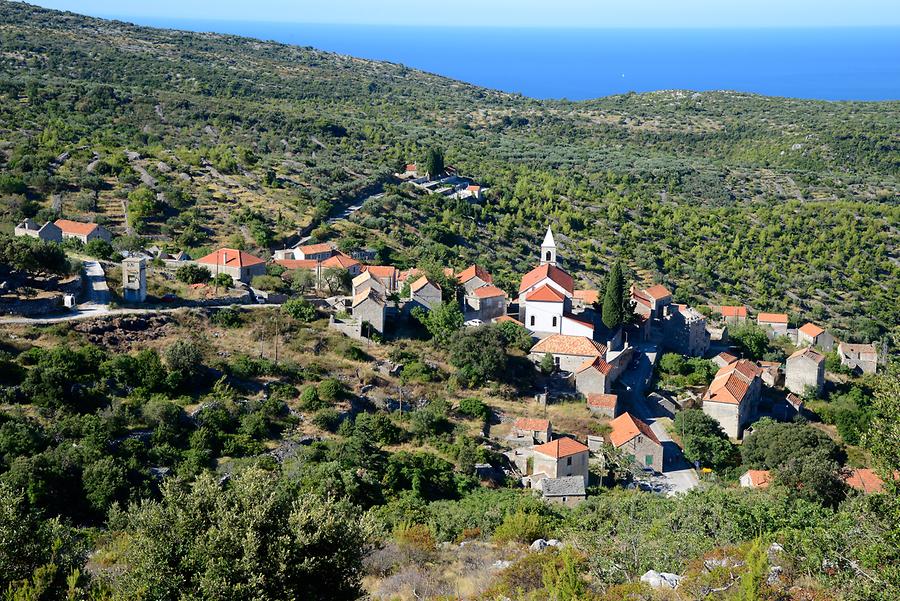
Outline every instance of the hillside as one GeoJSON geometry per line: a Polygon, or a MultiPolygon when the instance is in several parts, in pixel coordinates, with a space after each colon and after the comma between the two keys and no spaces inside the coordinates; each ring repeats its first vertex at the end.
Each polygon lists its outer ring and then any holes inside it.
{"type": "Polygon", "coordinates": [[[107,220],[119,234],[134,231],[175,247],[204,250],[223,241],[274,248],[324,219],[333,205],[363,198],[386,182],[398,166],[421,158],[429,145],[445,149],[449,163],[491,188],[485,206],[473,209],[440,199],[412,199],[390,194],[354,217],[364,230],[319,228],[319,238],[353,235],[395,247],[394,261],[411,263],[426,256],[461,265],[475,257],[512,282],[532,240],[547,223],[556,223],[575,269],[595,285],[613,257],[623,257],[642,279],[656,278],[674,287],[678,301],[744,302],[757,310],[786,310],[798,318],[823,320],[847,339],[878,340],[897,333],[898,317],[894,302],[900,292],[896,223],[900,222],[900,103],[838,103],[769,98],[729,92],[697,93],[674,91],[612,97],[588,102],[541,102],[475,87],[399,66],[238,37],[151,29],[3,2],[0,73],[0,159],[4,175],[3,219],[8,223],[39,211],[107,220]],[[132,203],[131,227],[126,227],[125,207],[141,185],[157,193],[158,203],[132,203]]]}

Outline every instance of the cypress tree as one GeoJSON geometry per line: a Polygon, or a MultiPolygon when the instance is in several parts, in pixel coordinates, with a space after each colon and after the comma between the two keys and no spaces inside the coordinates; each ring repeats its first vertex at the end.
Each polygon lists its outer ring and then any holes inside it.
{"type": "Polygon", "coordinates": [[[605,289],[604,298],[602,307],[601,318],[603,322],[608,328],[612,329],[622,324],[625,317],[624,310],[625,304],[624,293],[625,295],[624,279],[620,263],[617,261],[613,266],[610,272],[605,289]]]}

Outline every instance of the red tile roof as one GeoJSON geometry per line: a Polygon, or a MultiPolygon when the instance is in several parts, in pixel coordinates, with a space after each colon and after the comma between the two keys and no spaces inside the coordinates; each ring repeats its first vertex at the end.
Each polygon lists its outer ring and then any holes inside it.
{"type": "Polygon", "coordinates": [[[574,280],[567,272],[555,266],[548,264],[544,264],[533,269],[522,277],[520,288],[520,293],[540,282],[545,279],[549,279],[553,281],[571,295],[574,291],[574,280]]]}
{"type": "Polygon", "coordinates": [[[491,298],[505,296],[504,291],[497,287],[488,285],[480,287],[474,290],[473,294],[479,298],[491,298]]]}
{"type": "Polygon", "coordinates": [[[604,345],[584,336],[573,336],[558,334],[554,334],[541,340],[533,346],[530,352],[535,353],[543,353],[560,354],[590,357],[604,357],[607,349],[604,345]]]}
{"type": "Polygon", "coordinates": [[[264,260],[248,253],[234,249],[223,248],[197,260],[198,263],[228,267],[232,267],[241,268],[265,263],[264,260]]]}
{"type": "Polygon", "coordinates": [[[586,400],[587,405],[594,407],[608,409],[615,409],[617,405],[617,395],[613,394],[603,394],[593,393],[587,395],[586,400]]]}
{"type": "Polygon", "coordinates": [[[759,313],[757,317],[757,321],[761,323],[779,323],[788,324],[788,315],[780,313],[759,313]]]}
{"type": "Polygon", "coordinates": [[[576,373],[581,373],[589,369],[593,369],[607,376],[612,370],[612,366],[607,363],[603,358],[598,356],[589,358],[582,363],[576,370],[576,373]]]}
{"type": "Polygon", "coordinates": [[[518,418],[514,424],[514,427],[521,430],[530,431],[547,431],[550,427],[550,421],[545,419],[531,418],[518,418]]]}
{"type": "Polygon", "coordinates": [[[788,357],[787,362],[789,362],[793,359],[803,357],[805,357],[811,360],[817,364],[825,360],[825,356],[809,347],[805,347],[796,351],[788,357]]]}
{"type": "Polygon", "coordinates": [[[407,172],[416,171],[417,169],[416,164],[408,164],[404,167],[407,172]]]}
{"type": "Polygon", "coordinates": [[[392,266],[379,266],[367,265],[362,268],[362,272],[368,272],[373,276],[377,278],[395,278],[398,272],[396,268],[392,266]]]}
{"type": "Polygon", "coordinates": [[[82,236],[88,235],[99,227],[97,223],[86,223],[63,219],[57,219],[54,223],[64,233],[82,236]]]}
{"type": "Polygon", "coordinates": [[[807,323],[800,327],[799,331],[809,336],[814,339],[823,333],[824,333],[824,329],[812,323],[807,323]]]}
{"type": "Polygon", "coordinates": [[[745,474],[749,476],[751,487],[756,488],[767,488],[771,481],[771,476],[769,470],[748,470],[745,474]]]}
{"type": "Polygon", "coordinates": [[[468,187],[467,185],[467,190],[473,192],[477,192],[481,190],[481,186],[477,185],[469,185],[468,187]]]}
{"type": "Polygon", "coordinates": [[[871,469],[866,468],[852,469],[845,479],[848,486],[865,493],[881,493],[884,489],[884,483],[881,477],[871,469]]]}
{"type": "Polygon", "coordinates": [[[599,302],[599,292],[595,290],[574,290],[573,295],[574,298],[580,300],[586,304],[593,304],[599,302]]]}
{"type": "Polygon", "coordinates": [[[643,291],[647,296],[654,300],[658,301],[663,299],[667,297],[671,297],[671,293],[664,285],[656,284],[648,288],[643,291]]]}
{"type": "Polygon", "coordinates": [[[563,437],[556,440],[533,447],[534,452],[549,456],[558,459],[589,451],[588,447],[573,439],[567,437],[563,437]]]}
{"type": "Polygon", "coordinates": [[[742,305],[740,306],[720,306],[717,311],[724,317],[747,317],[747,307],[742,305]]]}
{"type": "Polygon", "coordinates": [[[742,359],[720,368],[703,397],[704,401],[716,402],[739,405],[744,399],[753,381],[759,374],[758,367],[748,360],[742,359]]]}
{"type": "Polygon", "coordinates": [[[430,284],[438,290],[441,290],[440,286],[430,281],[427,276],[422,276],[417,280],[410,286],[410,291],[415,292],[419,290],[425,286],[430,284]]]}
{"type": "Polygon", "coordinates": [[[726,352],[722,352],[716,357],[723,361],[727,365],[736,361],[739,358],[726,352]]]}
{"type": "Polygon", "coordinates": [[[526,301],[545,302],[562,302],[565,300],[565,296],[555,289],[546,284],[545,284],[526,295],[526,301]]]}
{"type": "Polygon", "coordinates": [[[610,422],[612,430],[609,436],[611,442],[615,447],[619,447],[641,434],[657,444],[661,445],[659,440],[648,425],[626,412],[610,422]]]}
{"type": "Polygon", "coordinates": [[[344,269],[350,269],[361,264],[357,261],[341,253],[342,254],[336,254],[322,261],[322,267],[336,267],[344,269]]]}
{"type": "Polygon", "coordinates": [[[301,252],[305,255],[314,254],[319,254],[327,252],[333,252],[334,248],[332,244],[328,243],[318,243],[316,244],[301,246],[296,249],[301,252]]]}
{"type": "Polygon", "coordinates": [[[652,308],[652,300],[642,293],[644,292],[636,289],[632,291],[631,296],[634,301],[641,304],[649,309],[652,308]]]}
{"type": "Polygon", "coordinates": [[[460,284],[464,284],[475,277],[479,278],[484,282],[489,284],[493,282],[491,274],[481,267],[476,264],[474,264],[457,274],[457,279],[460,284]]]}
{"type": "Polygon", "coordinates": [[[314,269],[318,266],[319,262],[315,260],[276,259],[274,262],[279,265],[284,267],[289,270],[300,269],[314,269]]]}
{"type": "Polygon", "coordinates": [[[492,320],[496,323],[512,322],[520,326],[524,327],[524,324],[518,320],[514,318],[509,315],[503,315],[492,320]]]}

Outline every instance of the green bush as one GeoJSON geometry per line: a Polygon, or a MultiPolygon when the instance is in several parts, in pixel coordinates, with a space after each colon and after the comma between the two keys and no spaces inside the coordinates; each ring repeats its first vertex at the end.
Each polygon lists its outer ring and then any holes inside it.
{"type": "Polygon", "coordinates": [[[251,285],[253,288],[265,291],[277,291],[281,290],[285,287],[285,283],[281,278],[268,275],[259,275],[253,277],[251,281],[251,285]]]}
{"type": "Polygon", "coordinates": [[[239,310],[234,307],[227,307],[215,311],[210,316],[210,322],[218,326],[228,328],[237,328],[243,326],[243,319],[239,310]]]}
{"type": "Polygon", "coordinates": [[[208,282],[212,276],[208,268],[194,264],[189,264],[178,267],[175,276],[177,280],[187,284],[195,284],[208,282]]]}
{"type": "Polygon", "coordinates": [[[503,521],[495,530],[493,534],[493,540],[498,543],[515,542],[529,544],[535,540],[546,536],[548,528],[542,516],[535,513],[527,513],[520,510],[513,513],[507,514],[503,521]]]}
{"type": "Polygon", "coordinates": [[[475,419],[486,420],[490,414],[490,410],[488,406],[480,400],[476,398],[465,398],[460,401],[459,406],[459,412],[462,414],[475,419]]]}
{"type": "Polygon", "coordinates": [[[328,402],[320,398],[317,388],[311,385],[303,389],[300,396],[300,408],[306,411],[314,411],[328,407],[328,402]]]}
{"type": "Polygon", "coordinates": [[[324,401],[333,402],[337,401],[343,398],[346,393],[346,386],[338,380],[333,378],[329,378],[319,383],[317,389],[319,397],[324,401]]]}
{"type": "Polygon", "coordinates": [[[318,317],[316,309],[310,302],[302,298],[294,298],[286,301],[281,307],[281,311],[293,318],[304,323],[314,321],[318,317]]]}
{"type": "Polygon", "coordinates": [[[318,410],[313,416],[312,421],[316,426],[330,432],[336,431],[341,421],[340,415],[335,409],[328,407],[318,410]]]}

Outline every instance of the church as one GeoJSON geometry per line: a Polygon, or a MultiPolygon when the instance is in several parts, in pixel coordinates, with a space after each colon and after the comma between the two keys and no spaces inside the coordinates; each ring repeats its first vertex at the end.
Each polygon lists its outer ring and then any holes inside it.
{"type": "Polygon", "coordinates": [[[587,314],[573,314],[572,307],[575,290],[573,277],[558,265],[557,245],[549,226],[541,246],[539,265],[524,275],[521,281],[518,300],[519,320],[535,337],[542,338],[554,334],[594,338],[594,324],[587,314]]]}

